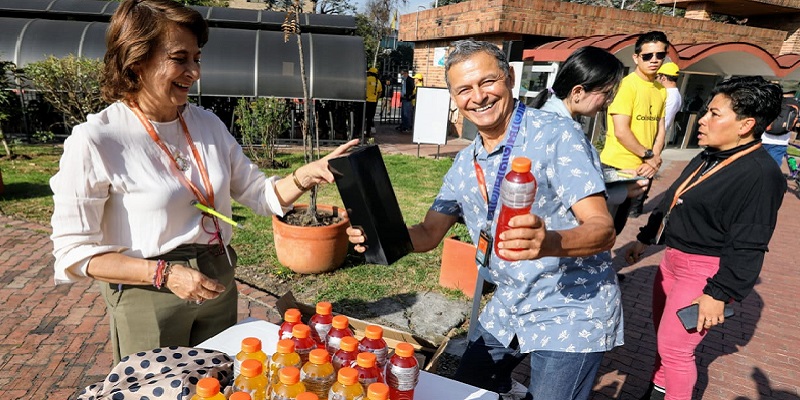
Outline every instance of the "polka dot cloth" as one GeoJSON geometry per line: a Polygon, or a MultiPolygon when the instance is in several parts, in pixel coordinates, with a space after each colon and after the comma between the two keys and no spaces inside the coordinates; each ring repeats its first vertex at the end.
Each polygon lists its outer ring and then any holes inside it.
{"type": "Polygon", "coordinates": [[[195,387],[200,378],[213,377],[218,379],[223,389],[232,383],[232,359],[226,354],[212,350],[172,346],[133,354],[124,358],[111,372],[104,381],[93,384],[83,390],[77,400],[174,400],[189,400],[195,393],[195,387]]]}

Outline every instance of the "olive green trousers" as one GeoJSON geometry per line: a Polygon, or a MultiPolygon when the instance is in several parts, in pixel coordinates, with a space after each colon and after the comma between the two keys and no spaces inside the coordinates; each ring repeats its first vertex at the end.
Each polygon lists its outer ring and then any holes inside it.
{"type": "MultiPolygon", "coordinates": [[[[238,293],[234,279],[234,267],[230,265],[225,254],[215,255],[213,251],[217,246],[192,244],[183,245],[168,253],[151,259],[160,259],[198,270],[205,275],[222,283],[226,289],[219,297],[197,304],[193,301],[182,300],[165,287],[158,289],[152,286],[142,285],[120,285],[99,282],[101,294],[105,301],[110,319],[110,327],[115,365],[123,357],[137,352],[170,346],[194,346],[219,333],[237,322],[238,293]]],[[[231,246],[227,247],[235,267],[236,255],[231,246]]]]}

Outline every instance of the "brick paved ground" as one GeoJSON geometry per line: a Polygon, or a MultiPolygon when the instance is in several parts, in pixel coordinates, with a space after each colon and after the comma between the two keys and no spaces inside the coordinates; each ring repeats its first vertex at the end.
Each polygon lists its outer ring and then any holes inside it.
{"type": "MultiPolygon", "coordinates": [[[[102,380],[112,366],[105,307],[96,287],[87,282],[57,287],[52,284],[52,259],[47,227],[0,216],[0,399],[67,399],[90,383],[102,380]]],[[[699,348],[700,379],[695,397],[712,400],[800,399],[800,358],[795,350],[800,340],[800,309],[795,291],[800,287],[800,277],[795,268],[793,247],[797,242],[792,232],[800,232],[800,201],[791,183],[792,190],[786,197],[775,236],[760,281],[752,295],[736,308],[737,316],[725,323],[724,327],[711,333],[699,348]]],[[[635,399],[643,392],[648,380],[655,346],[650,320],[650,287],[661,252],[655,250],[639,264],[622,270],[628,278],[622,283],[626,328],[626,345],[608,354],[602,367],[596,387],[595,399],[635,399]]],[[[239,282],[239,319],[251,316],[277,322],[279,317],[274,307],[276,298],[239,282]]],[[[673,161],[654,186],[653,195],[657,196],[682,168],[683,162],[673,161]]],[[[646,220],[644,216],[632,221],[617,241],[617,248],[631,242],[636,230],[646,220]]],[[[416,153],[416,145],[406,145],[403,151],[416,153]]],[[[526,381],[524,366],[516,377],[526,381]]]]}

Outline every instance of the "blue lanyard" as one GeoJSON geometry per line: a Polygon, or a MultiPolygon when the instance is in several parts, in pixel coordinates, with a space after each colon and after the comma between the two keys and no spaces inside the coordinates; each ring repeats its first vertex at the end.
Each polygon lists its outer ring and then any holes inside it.
{"type": "Polygon", "coordinates": [[[495,212],[499,198],[502,181],[504,179],[513,146],[521,125],[525,110],[525,104],[519,101],[511,124],[506,143],[503,150],[503,157],[497,173],[496,179],[492,191],[492,195],[489,200],[487,196],[485,182],[482,169],[477,162],[477,158],[476,145],[473,149],[473,159],[478,181],[480,185],[481,193],[485,201],[488,201],[487,219],[490,223],[493,221],[495,212]]]}

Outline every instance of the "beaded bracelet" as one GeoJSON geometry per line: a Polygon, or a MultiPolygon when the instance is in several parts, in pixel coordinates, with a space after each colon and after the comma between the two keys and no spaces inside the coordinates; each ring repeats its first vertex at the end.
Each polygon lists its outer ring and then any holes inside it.
{"type": "Polygon", "coordinates": [[[294,183],[299,190],[304,192],[309,190],[310,188],[303,186],[299,180],[296,175],[296,170],[292,172],[292,175],[294,183]]]}
{"type": "Polygon", "coordinates": [[[159,259],[161,260],[157,260],[157,265],[155,273],[153,277],[153,286],[160,289],[165,285],[172,266],[169,262],[159,259]]]}

